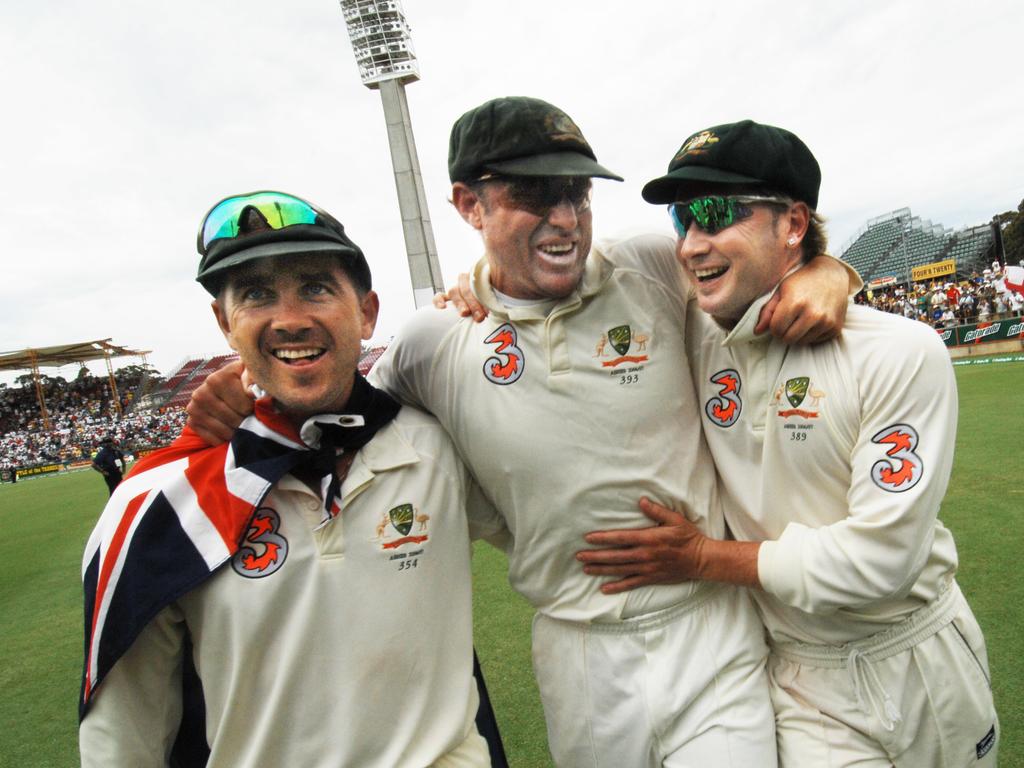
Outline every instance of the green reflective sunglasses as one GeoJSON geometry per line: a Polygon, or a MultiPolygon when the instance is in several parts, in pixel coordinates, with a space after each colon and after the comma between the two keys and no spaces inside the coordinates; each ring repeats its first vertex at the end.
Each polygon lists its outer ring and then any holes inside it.
{"type": "Polygon", "coordinates": [[[669,206],[669,212],[675,229],[680,238],[685,238],[691,224],[696,223],[699,228],[709,235],[713,235],[737,222],[748,218],[754,214],[751,205],[756,204],[789,205],[789,201],[779,197],[747,195],[743,196],[705,196],[682,202],[675,202],[669,206]]]}

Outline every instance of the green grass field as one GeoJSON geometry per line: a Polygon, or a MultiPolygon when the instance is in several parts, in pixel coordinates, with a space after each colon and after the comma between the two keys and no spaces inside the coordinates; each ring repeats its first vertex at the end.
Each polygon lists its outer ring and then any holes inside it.
{"type": "MultiPolygon", "coordinates": [[[[0,587],[0,686],[0,768],[64,768],[77,764],[76,711],[82,649],[79,571],[82,548],[107,494],[100,476],[87,471],[0,486],[0,562],[5,570],[0,587]]],[[[1021,658],[1021,636],[1024,631],[1024,579],[1015,567],[1024,533],[1024,497],[1019,480],[1024,469],[1019,437],[1024,431],[1024,414],[1019,407],[1024,389],[1024,364],[1009,363],[957,368],[961,406],[956,465],[941,517],[956,537],[960,554],[959,581],[985,631],[1003,734],[1000,766],[1024,768],[1024,702],[1024,662],[1021,658]]],[[[474,563],[476,640],[512,765],[516,768],[549,767],[543,719],[531,670],[529,644],[531,609],[507,587],[504,557],[485,546],[478,546],[474,563]]]]}

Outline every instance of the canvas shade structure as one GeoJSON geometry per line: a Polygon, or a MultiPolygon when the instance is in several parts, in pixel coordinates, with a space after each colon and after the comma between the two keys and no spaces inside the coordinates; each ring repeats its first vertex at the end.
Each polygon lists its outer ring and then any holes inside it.
{"type": "Polygon", "coordinates": [[[31,371],[41,414],[45,429],[50,429],[51,425],[43,394],[40,378],[39,369],[46,367],[61,367],[65,365],[103,359],[106,364],[113,399],[120,415],[121,409],[111,359],[115,357],[140,357],[145,365],[145,357],[150,351],[135,350],[110,343],[111,339],[104,339],[42,347],[0,352],[0,370],[20,371],[25,370],[31,371]]]}

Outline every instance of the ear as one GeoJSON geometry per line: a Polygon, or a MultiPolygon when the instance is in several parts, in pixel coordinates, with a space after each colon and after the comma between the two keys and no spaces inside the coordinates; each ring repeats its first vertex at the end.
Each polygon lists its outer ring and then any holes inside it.
{"type": "Polygon", "coordinates": [[[452,189],[452,202],[456,209],[465,221],[478,230],[482,229],[483,223],[481,214],[482,202],[477,194],[467,185],[461,182],[454,182],[452,189]]]}
{"type": "Polygon", "coordinates": [[[362,332],[361,339],[368,340],[372,337],[375,327],[379,311],[379,298],[375,291],[370,290],[362,298],[360,302],[360,308],[362,315],[362,332]]]}
{"type": "Polygon", "coordinates": [[[780,219],[780,233],[789,248],[798,248],[808,229],[811,216],[809,207],[803,202],[795,202],[780,219]]]}
{"type": "Polygon", "coordinates": [[[219,297],[210,304],[221,331],[232,350],[237,351],[233,341],[233,336],[231,332],[230,325],[224,305],[219,297]]]}

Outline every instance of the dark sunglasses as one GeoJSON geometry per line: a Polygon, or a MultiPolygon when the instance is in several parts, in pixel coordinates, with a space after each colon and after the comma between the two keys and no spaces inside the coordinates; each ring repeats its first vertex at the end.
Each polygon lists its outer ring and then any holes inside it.
{"type": "Polygon", "coordinates": [[[479,178],[480,181],[500,181],[505,184],[506,197],[512,207],[543,217],[553,208],[567,201],[579,215],[590,208],[591,200],[591,181],[589,177],[581,176],[551,177],[515,177],[488,174],[479,178]]]}
{"type": "Polygon", "coordinates": [[[783,206],[788,205],[789,201],[778,197],[749,195],[747,196],[708,196],[696,198],[683,202],[675,202],[669,206],[669,212],[675,229],[680,238],[685,238],[691,224],[696,223],[699,228],[709,235],[713,235],[728,227],[753,215],[752,204],[765,204],[783,206]]]}

